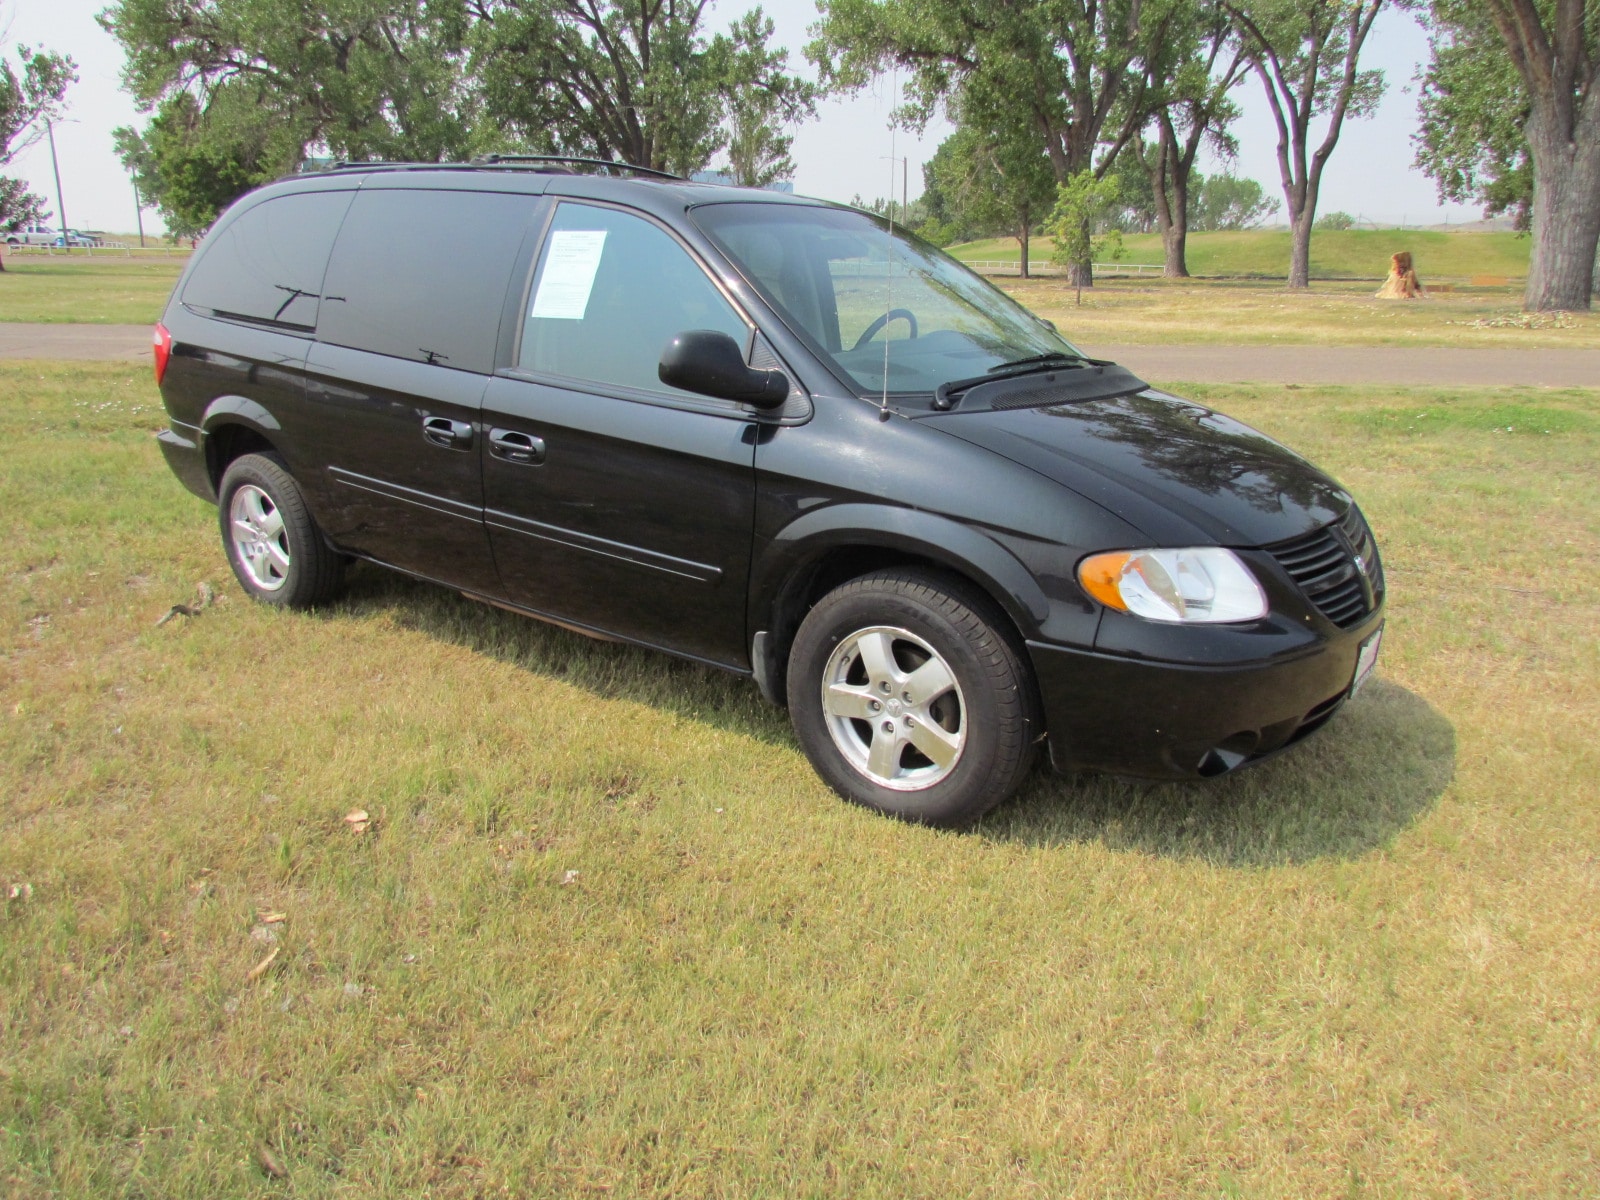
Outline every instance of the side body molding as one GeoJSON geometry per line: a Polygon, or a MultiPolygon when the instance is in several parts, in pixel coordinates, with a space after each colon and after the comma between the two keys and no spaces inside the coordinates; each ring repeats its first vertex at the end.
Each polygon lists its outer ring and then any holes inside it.
{"type": "Polygon", "coordinates": [[[880,504],[844,503],[812,509],[787,524],[759,551],[752,579],[750,624],[753,629],[771,628],[774,604],[798,574],[833,547],[870,546],[915,554],[947,565],[951,570],[973,579],[1005,608],[1025,637],[1033,636],[1050,614],[1050,601],[1026,567],[1007,548],[970,526],[923,510],[880,504]]]}

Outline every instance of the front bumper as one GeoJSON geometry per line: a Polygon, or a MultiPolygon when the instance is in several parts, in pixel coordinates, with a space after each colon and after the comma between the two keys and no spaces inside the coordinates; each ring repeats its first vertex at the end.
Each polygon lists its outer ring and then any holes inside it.
{"type": "Polygon", "coordinates": [[[1381,609],[1354,628],[1337,632],[1292,658],[1250,662],[1193,664],[1150,660],[1034,642],[1028,643],[1045,712],[1052,764],[1059,770],[1087,769],[1158,779],[1189,779],[1213,776],[1268,756],[1310,734],[1332,717],[1350,693],[1361,645],[1383,625],[1381,609]]]}

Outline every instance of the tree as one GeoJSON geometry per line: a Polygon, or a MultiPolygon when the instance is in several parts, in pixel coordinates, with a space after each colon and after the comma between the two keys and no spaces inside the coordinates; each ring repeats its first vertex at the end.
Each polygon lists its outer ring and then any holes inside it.
{"type": "Polygon", "coordinates": [[[19,45],[16,51],[21,74],[9,63],[0,58],[0,167],[8,164],[15,156],[44,136],[46,122],[60,117],[67,88],[78,79],[76,65],[70,57],[19,45]]]}
{"type": "Polygon", "coordinates": [[[26,225],[43,225],[52,218],[44,198],[29,191],[23,180],[7,177],[0,177],[0,232],[12,232],[26,225]]]}
{"type": "Polygon", "coordinates": [[[1154,110],[1155,143],[1147,143],[1142,132],[1133,140],[1132,150],[1150,181],[1156,225],[1163,239],[1165,277],[1187,277],[1186,248],[1191,180],[1196,156],[1202,144],[1208,141],[1220,156],[1232,159],[1238,148],[1225,129],[1240,112],[1228,94],[1243,77],[1247,61],[1226,10],[1208,4],[1195,9],[1195,21],[1180,22],[1171,40],[1144,61],[1149,92],[1161,98],[1154,110]]]}
{"type": "Polygon", "coordinates": [[[1265,195],[1261,184],[1253,179],[1239,178],[1227,173],[1201,177],[1196,175],[1192,180],[1189,228],[1195,231],[1237,231],[1252,227],[1279,209],[1281,202],[1265,195]]]}
{"type": "Polygon", "coordinates": [[[1486,217],[1510,212],[1516,228],[1525,232],[1531,225],[1533,171],[1524,129],[1531,107],[1520,76],[1486,14],[1479,11],[1478,20],[1452,24],[1435,14],[1430,37],[1430,61],[1420,76],[1419,129],[1412,139],[1417,149],[1416,164],[1435,181],[1441,199],[1482,202],[1486,217]]]}
{"type": "Polygon", "coordinates": [[[785,168],[788,144],[779,146],[778,125],[808,115],[814,105],[814,88],[786,72],[787,54],[769,47],[773,26],[757,8],[736,22],[728,34],[706,40],[701,24],[708,0],[468,0],[474,21],[472,72],[482,80],[484,117],[506,139],[542,152],[602,157],[686,175],[705,167],[728,140],[726,117],[744,138],[738,152],[756,176],[768,167],[785,168]]]}
{"type": "Polygon", "coordinates": [[[1277,156],[1292,240],[1288,285],[1292,288],[1309,287],[1309,249],[1321,180],[1347,116],[1359,118],[1373,112],[1385,84],[1381,70],[1359,70],[1359,57],[1384,0],[1228,0],[1227,7],[1237,24],[1246,55],[1263,88],[1278,129],[1277,156]],[[1311,124],[1319,115],[1327,118],[1321,142],[1311,149],[1311,124]]]}
{"type": "Polygon", "coordinates": [[[1032,228],[1050,212],[1057,190],[1051,164],[1026,126],[1021,128],[1005,105],[983,93],[977,80],[962,95],[956,132],[942,144],[930,165],[945,203],[961,214],[964,221],[987,232],[1000,232],[1018,239],[1020,275],[1029,278],[1030,239],[1032,228]]]}
{"type": "Polygon", "coordinates": [[[192,237],[208,229],[222,210],[244,193],[293,169],[305,149],[303,132],[291,122],[281,120],[253,104],[256,89],[236,81],[218,86],[204,110],[192,95],[182,91],[162,102],[143,133],[126,126],[113,131],[114,145],[144,201],[159,208],[171,236],[192,237]]]}
{"type": "Polygon", "coordinates": [[[459,0],[139,0],[120,0],[97,18],[128,54],[123,82],[143,111],[156,114],[144,131],[118,130],[119,150],[145,192],[181,227],[202,228],[232,198],[263,180],[296,168],[315,150],[350,159],[380,158],[434,161],[460,156],[467,148],[472,99],[460,85],[467,17],[459,0]]]}
{"type": "Polygon", "coordinates": [[[1323,231],[1348,231],[1355,228],[1356,223],[1355,218],[1348,213],[1341,211],[1335,211],[1323,215],[1316,220],[1314,228],[1323,231]]]}
{"type": "MultiPolygon", "coordinates": [[[[918,127],[962,88],[977,87],[1007,103],[1047,157],[1058,186],[1088,170],[1103,176],[1115,161],[1118,151],[1149,118],[1145,74],[1137,65],[1170,39],[1188,0],[1026,0],[1000,5],[983,0],[818,0],[822,18],[806,54],[818,65],[823,81],[835,90],[856,90],[894,65],[909,70],[911,101],[900,117],[918,127]]],[[[1093,284],[1089,258],[1073,261],[1072,276],[1081,285],[1093,284]]]]}
{"type": "Polygon", "coordinates": [[[775,25],[758,7],[737,20],[732,31],[733,54],[722,89],[728,106],[726,152],[736,185],[759,188],[792,176],[795,169],[789,152],[794,138],[783,132],[785,125],[815,112],[816,86],[785,73],[787,51],[768,49],[775,25]]]}
{"type": "MultiPolygon", "coordinates": [[[[0,58],[0,168],[8,164],[15,156],[43,136],[47,122],[60,116],[67,88],[78,78],[72,58],[25,46],[17,46],[18,70],[0,58]]],[[[21,180],[0,176],[0,228],[10,231],[27,224],[43,224],[48,217],[43,198],[29,191],[21,180]]]]}
{"type": "MultiPolygon", "coordinates": [[[[1096,177],[1092,171],[1084,170],[1058,187],[1057,201],[1047,226],[1054,240],[1053,259],[1058,263],[1071,264],[1093,260],[1097,256],[1120,258],[1123,251],[1120,231],[1111,228],[1098,236],[1092,231],[1117,201],[1115,180],[1096,177]]],[[[1077,285],[1077,304],[1082,302],[1082,283],[1077,285]]]]}
{"type": "Polygon", "coordinates": [[[1600,15],[1600,0],[1433,0],[1433,55],[1426,73],[1420,160],[1447,195],[1478,194],[1492,210],[1524,206],[1534,236],[1523,306],[1534,311],[1589,309],[1600,272],[1600,15]]]}

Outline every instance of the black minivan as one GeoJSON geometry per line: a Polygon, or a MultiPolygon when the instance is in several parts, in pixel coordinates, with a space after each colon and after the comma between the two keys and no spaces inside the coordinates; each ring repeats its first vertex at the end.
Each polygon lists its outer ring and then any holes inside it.
{"type": "Polygon", "coordinates": [[[360,164],[290,178],[247,195],[219,220],[179,281],[155,334],[156,372],[171,425],[158,436],[168,464],[190,490],[218,505],[223,544],[244,590],[266,603],[303,607],[331,598],[350,559],[362,558],[582,632],[647,645],[753,677],[764,697],[789,708],[800,743],[822,777],[846,798],[907,819],[946,825],[972,821],[1018,786],[1043,741],[1055,766],[1166,778],[1212,777],[1281,750],[1323,725],[1372,672],[1381,635],[1384,587],[1376,544],[1352,498],[1327,476],[1263,434],[1083,355],[1043,322],[941,252],[859,210],[775,193],[702,185],[614,164],[500,159],[460,165],[360,164]]]}

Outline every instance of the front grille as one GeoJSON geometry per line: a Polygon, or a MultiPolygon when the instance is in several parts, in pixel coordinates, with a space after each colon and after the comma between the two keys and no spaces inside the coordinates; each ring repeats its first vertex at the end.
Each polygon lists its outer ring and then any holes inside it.
{"type": "Polygon", "coordinates": [[[1285,569],[1316,608],[1331,621],[1344,629],[1357,625],[1369,615],[1383,599],[1383,577],[1375,540],[1357,508],[1353,504],[1342,520],[1306,534],[1264,548],[1285,569]],[[1357,567],[1358,557],[1365,571],[1357,567]]]}

